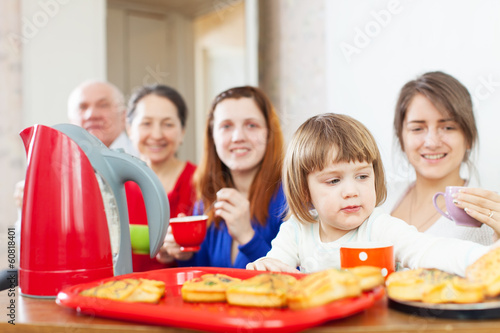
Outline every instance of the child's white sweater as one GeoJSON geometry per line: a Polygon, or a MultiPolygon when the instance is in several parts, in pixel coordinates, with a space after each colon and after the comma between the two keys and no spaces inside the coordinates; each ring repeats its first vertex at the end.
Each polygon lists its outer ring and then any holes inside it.
{"type": "Polygon", "coordinates": [[[399,265],[412,269],[419,268],[437,268],[455,274],[464,275],[466,267],[488,251],[489,247],[469,241],[449,238],[437,237],[418,232],[416,228],[383,212],[380,208],[376,208],[370,217],[358,228],[349,232],[339,239],[333,242],[325,243],[320,240],[319,231],[319,223],[301,223],[294,217],[283,223],[277,236],[272,242],[272,248],[265,257],[277,259],[293,267],[300,267],[302,271],[308,273],[330,268],[340,268],[340,247],[344,244],[351,242],[361,242],[372,241],[393,243],[395,258],[399,265]]]}

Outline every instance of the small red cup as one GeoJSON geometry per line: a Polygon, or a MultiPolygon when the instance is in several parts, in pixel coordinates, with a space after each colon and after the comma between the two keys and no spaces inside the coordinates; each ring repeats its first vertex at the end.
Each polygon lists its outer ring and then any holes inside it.
{"type": "Polygon", "coordinates": [[[199,216],[189,216],[173,218],[170,219],[170,224],[174,238],[177,244],[179,244],[182,252],[195,251],[199,251],[202,243],[205,237],[206,233],[207,222],[208,216],[204,215],[199,216]]]}
{"type": "Polygon", "coordinates": [[[341,246],[340,250],[341,268],[350,268],[360,266],[374,266],[380,268],[382,274],[385,278],[391,274],[395,269],[394,249],[392,244],[377,242],[353,242],[341,246]]]}

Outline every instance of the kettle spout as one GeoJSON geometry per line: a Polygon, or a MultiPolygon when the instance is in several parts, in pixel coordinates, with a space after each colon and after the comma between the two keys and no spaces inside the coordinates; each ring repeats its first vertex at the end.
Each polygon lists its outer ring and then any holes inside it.
{"type": "Polygon", "coordinates": [[[35,130],[35,128],[38,126],[36,125],[34,126],[33,126],[26,128],[19,133],[20,136],[23,141],[25,147],[26,153],[28,153],[30,144],[32,140],[35,130]]]}

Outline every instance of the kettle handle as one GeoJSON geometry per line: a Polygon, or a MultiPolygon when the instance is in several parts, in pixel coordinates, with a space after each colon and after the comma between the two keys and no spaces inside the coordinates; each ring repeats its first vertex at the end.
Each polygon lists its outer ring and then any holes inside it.
{"type": "MultiPolygon", "coordinates": [[[[155,173],[141,160],[131,155],[111,150],[107,150],[103,155],[106,161],[114,172],[118,182],[123,184],[128,181],[133,181],[137,183],[141,189],[145,204],[147,213],[150,245],[150,257],[154,258],[159,251],[162,245],[168,229],[170,213],[168,199],[163,186],[155,173]]],[[[124,200],[117,198],[117,204],[120,210],[126,210],[126,196],[124,200]]]]}

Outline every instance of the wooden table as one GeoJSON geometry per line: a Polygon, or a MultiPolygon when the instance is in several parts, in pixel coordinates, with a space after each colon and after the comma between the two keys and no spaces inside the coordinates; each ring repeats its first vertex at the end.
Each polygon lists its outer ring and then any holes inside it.
{"type": "MultiPolygon", "coordinates": [[[[9,296],[9,290],[0,292],[0,332],[21,332],[72,333],[97,332],[115,333],[162,332],[196,332],[181,328],[152,326],[117,320],[113,320],[78,314],[77,312],[57,305],[53,299],[37,299],[20,296],[16,287],[14,296],[9,296]],[[8,324],[10,310],[6,307],[13,303],[15,307],[15,325],[8,324]]],[[[365,333],[384,332],[441,332],[445,331],[466,332],[498,332],[500,328],[500,320],[484,320],[479,321],[439,319],[422,317],[402,313],[388,308],[385,298],[376,303],[373,307],[359,314],[343,319],[329,322],[323,325],[312,328],[306,332],[361,332],[365,333]]]]}

